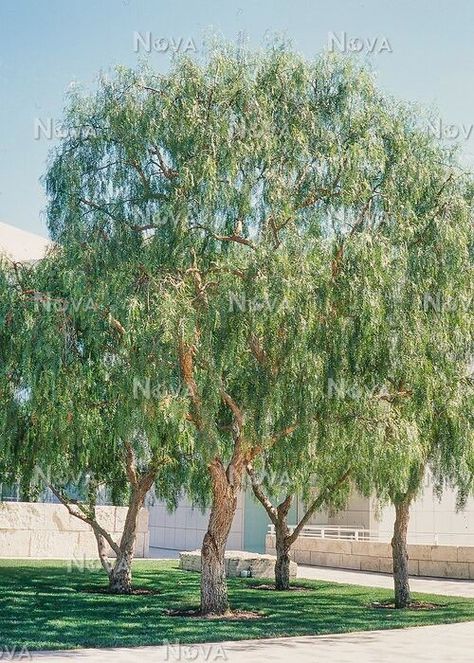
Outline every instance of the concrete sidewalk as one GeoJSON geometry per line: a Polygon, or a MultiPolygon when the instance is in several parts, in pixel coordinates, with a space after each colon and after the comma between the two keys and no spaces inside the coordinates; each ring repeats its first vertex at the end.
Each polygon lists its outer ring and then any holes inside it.
{"type": "Polygon", "coordinates": [[[244,641],[185,646],[180,647],[174,643],[168,646],[146,647],[131,649],[91,649],[52,653],[48,652],[33,654],[33,660],[43,663],[69,663],[73,661],[93,661],[99,663],[147,663],[189,661],[201,662],[224,661],[231,663],[287,663],[288,658],[299,663],[316,663],[320,661],[339,663],[353,663],[358,660],[364,663],[399,663],[403,660],[420,662],[427,661],[443,663],[462,663],[472,661],[474,637],[474,622],[452,624],[333,635],[244,641]]]}
{"type": "MultiPolygon", "coordinates": [[[[341,583],[393,589],[393,578],[391,574],[373,573],[325,567],[318,567],[298,565],[298,578],[336,582],[341,583]]],[[[410,576],[410,587],[413,592],[427,593],[451,596],[460,596],[474,599],[474,581],[426,577],[410,576]]]]}

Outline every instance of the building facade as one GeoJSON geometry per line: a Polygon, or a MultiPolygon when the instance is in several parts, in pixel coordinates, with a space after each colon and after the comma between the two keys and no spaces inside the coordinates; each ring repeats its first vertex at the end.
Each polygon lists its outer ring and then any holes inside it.
{"type": "MultiPolygon", "coordinates": [[[[427,475],[423,491],[413,504],[411,510],[408,537],[409,544],[474,546],[474,497],[469,498],[464,509],[457,512],[455,491],[446,490],[440,499],[434,494],[431,480],[427,475]]],[[[320,537],[323,528],[331,538],[361,537],[373,541],[390,542],[395,516],[393,506],[380,504],[373,498],[367,498],[353,492],[346,509],[334,514],[323,511],[316,512],[307,525],[313,528],[314,536],[320,537]]],[[[173,513],[167,512],[165,504],[159,503],[150,507],[150,547],[191,550],[200,547],[206,528],[209,512],[201,512],[184,499],[173,513]]],[[[228,544],[229,549],[264,552],[270,521],[261,504],[255,500],[251,488],[246,488],[239,497],[238,507],[228,544]]],[[[289,513],[289,523],[294,526],[304,513],[304,505],[299,499],[289,513]]]]}

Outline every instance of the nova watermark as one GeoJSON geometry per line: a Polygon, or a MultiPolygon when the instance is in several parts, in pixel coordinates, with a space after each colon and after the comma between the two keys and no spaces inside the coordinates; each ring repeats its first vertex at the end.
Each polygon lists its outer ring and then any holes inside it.
{"type": "Polygon", "coordinates": [[[165,660],[170,661],[204,661],[208,662],[215,661],[224,661],[228,660],[226,651],[224,647],[221,643],[202,644],[190,645],[182,645],[179,641],[171,642],[166,640],[162,644],[166,647],[165,654],[165,660]]]}
{"type": "MultiPolygon", "coordinates": [[[[78,557],[76,556],[69,560],[68,559],[67,570],[70,573],[81,573],[103,571],[103,567],[99,559],[88,558],[84,555],[83,557],[78,557]]],[[[127,561],[123,558],[114,562],[114,572],[119,572],[128,569],[127,561]]]]}
{"type": "Polygon", "coordinates": [[[473,311],[474,296],[466,297],[448,296],[441,292],[424,292],[422,299],[422,307],[425,312],[433,311],[439,314],[444,313],[451,313],[460,312],[467,313],[473,311]]]}
{"type": "Polygon", "coordinates": [[[259,297],[247,297],[245,293],[230,292],[228,296],[228,311],[232,313],[238,312],[240,313],[251,312],[256,313],[262,311],[275,312],[287,308],[287,299],[272,298],[268,295],[264,295],[259,297]]]}
{"type": "Polygon", "coordinates": [[[94,475],[92,471],[65,472],[61,473],[61,471],[51,466],[43,467],[37,464],[33,470],[31,478],[31,487],[46,486],[77,486],[85,487],[94,479],[94,475]]]}
{"type": "Polygon", "coordinates": [[[88,558],[84,555],[85,556],[79,557],[75,556],[68,560],[67,567],[67,573],[80,573],[93,572],[102,570],[102,566],[100,560],[96,559],[88,558]]]}
{"type": "Polygon", "coordinates": [[[90,126],[70,127],[66,127],[59,121],[51,117],[45,118],[36,117],[33,121],[33,136],[34,140],[58,140],[70,138],[82,139],[86,139],[96,134],[96,129],[90,126]]]}
{"type": "Polygon", "coordinates": [[[356,400],[367,399],[392,400],[392,391],[384,384],[376,384],[369,386],[347,381],[343,379],[337,381],[332,378],[328,378],[327,383],[326,395],[330,398],[336,398],[356,400]]]}
{"type": "Polygon", "coordinates": [[[50,293],[35,293],[33,296],[34,307],[36,312],[45,312],[49,313],[53,312],[72,313],[77,313],[80,311],[92,311],[97,309],[96,304],[92,298],[88,297],[82,297],[70,299],[59,298],[50,293]]]}
{"type": "Polygon", "coordinates": [[[192,37],[172,36],[161,36],[157,37],[150,31],[134,31],[132,39],[133,43],[133,51],[136,53],[144,52],[149,54],[153,52],[162,53],[184,53],[197,52],[196,43],[192,37]]]}
{"type": "Polygon", "coordinates": [[[163,400],[167,398],[177,398],[187,395],[187,390],[184,385],[178,385],[170,386],[155,382],[149,377],[146,378],[134,376],[133,379],[132,388],[133,398],[137,399],[156,400],[163,400]]]}
{"type": "Polygon", "coordinates": [[[350,35],[345,31],[338,33],[328,32],[328,49],[330,52],[351,53],[359,53],[373,55],[373,54],[392,53],[393,51],[389,40],[385,35],[369,36],[363,37],[350,35]]]}
{"type": "Polygon", "coordinates": [[[0,644],[0,660],[7,661],[32,660],[32,656],[27,647],[20,645],[9,646],[0,644]]]}
{"type": "Polygon", "coordinates": [[[429,121],[427,129],[429,133],[439,140],[468,140],[471,138],[474,127],[474,123],[467,124],[445,123],[440,117],[436,120],[429,121]]]}

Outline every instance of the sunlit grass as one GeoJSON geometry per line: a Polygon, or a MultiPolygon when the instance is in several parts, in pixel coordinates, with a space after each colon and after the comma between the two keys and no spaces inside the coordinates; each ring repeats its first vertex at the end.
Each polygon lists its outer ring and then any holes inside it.
{"type": "Polygon", "coordinates": [[[131,596],[112,596],[81,591],[85,588],[100,588],[106,584],[104,573],[98,570],[68,571],[67,562],[0,560],[0,648],[57,649],[84,647],[134,646],[160,644],[167,641],[186,643],[380,629],[474,620],[474,600],[461,598],[416,594],[415,598],[441,605],[436,611],[403,611],[369,608],[372,602],[391,598],[389,590],[316,581],[297,581],[311,591],[305,592],[289,592],[257,591],[250,587],[254,580],[237,579],[229,581],[231,603],[234,609],[258,611],[263,615],[262,619],[227,621],[171,617],[166,613],[170,609],[196,607],[199,603],[199,574],[180,571],[176,562],[160,561],[134,563],[134,583],[136,587],[158,590],[158,594],[131,596]]]}

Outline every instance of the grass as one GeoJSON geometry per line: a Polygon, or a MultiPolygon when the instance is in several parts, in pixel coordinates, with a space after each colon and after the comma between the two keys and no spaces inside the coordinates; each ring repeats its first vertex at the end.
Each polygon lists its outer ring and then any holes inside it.
{"type": "Polygon", "coordinates": [[[25,647],[29,650],[154,645],[179,641],[184,644],[232,640],[384,629],[474,620],[474,600],[461,598],[416,594],[413,598],[441,605],[438,609],[426,611],[401,611],[368,607],[372,602],[388,600],[392,594],[389,590],[316,581],[297,581],[311,591],[305,592],[256,591],[249,586],[259,581],[249,579],[234,579],[229,581],[230,597],[233,609],[259,611],[264,615],[262,619],[228,621],[169,616],[166,610],[194,608],[199,604],[199,574],[178,570],[176,561],[134,562],[134,583],[136,587],[158,590],[158,594],[131,596],[115,596],[86,592],[84,588],[99,588],[105,586],[105,575],[99,570],[68,570],[67,562],[0,560],[0,648],[25,647]]]}

